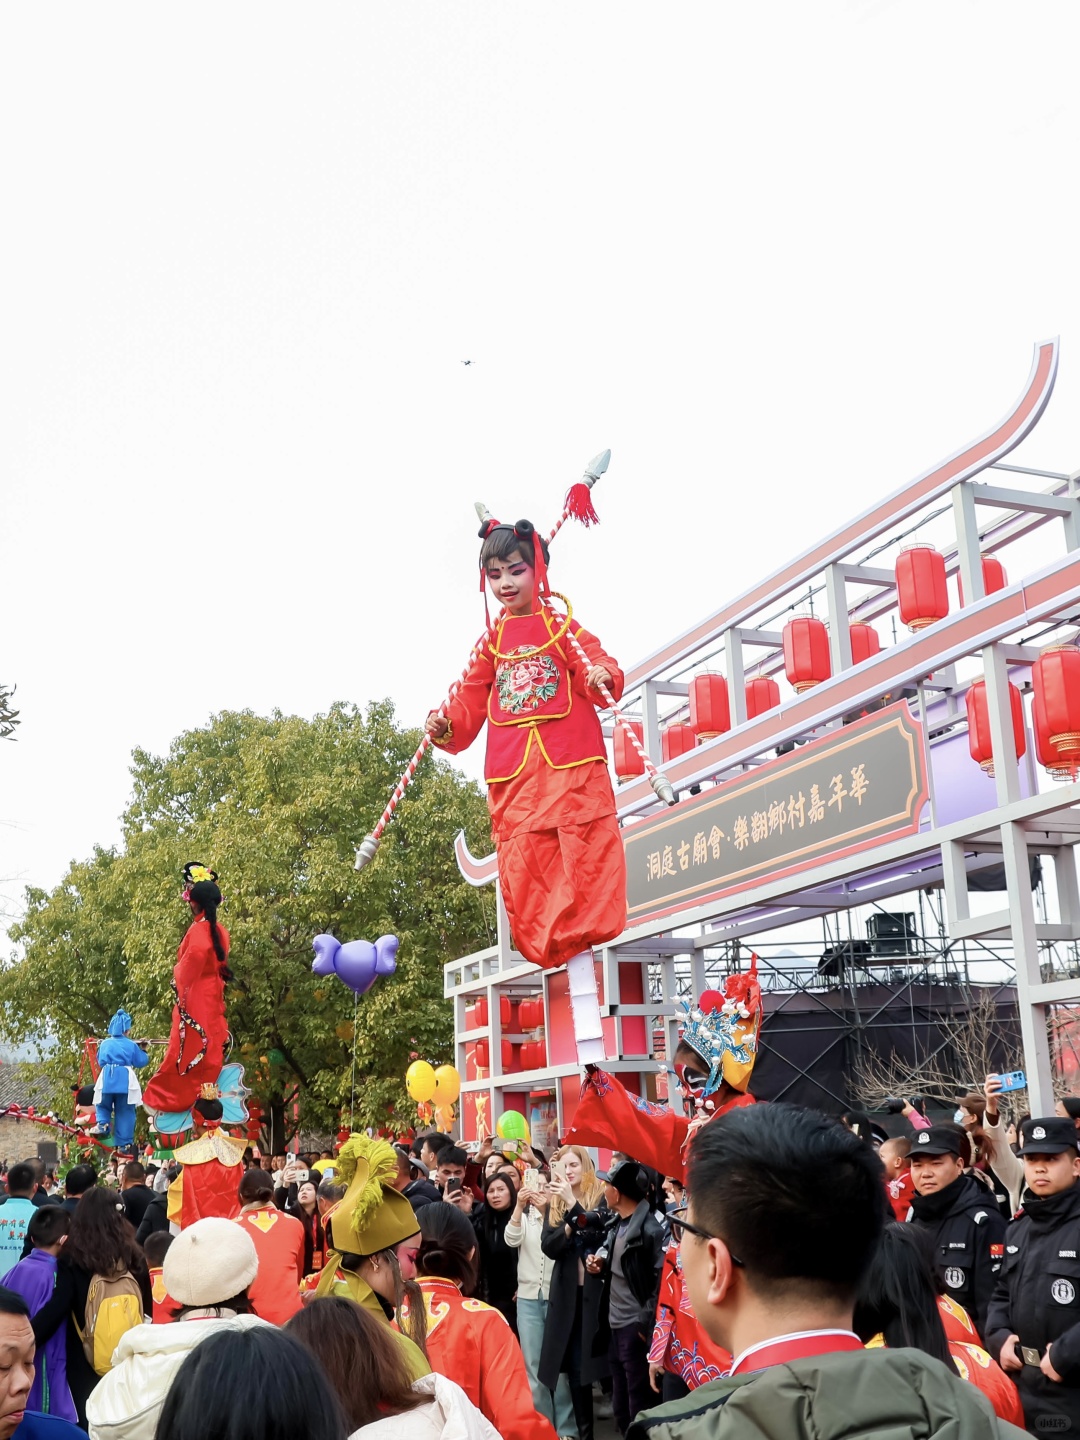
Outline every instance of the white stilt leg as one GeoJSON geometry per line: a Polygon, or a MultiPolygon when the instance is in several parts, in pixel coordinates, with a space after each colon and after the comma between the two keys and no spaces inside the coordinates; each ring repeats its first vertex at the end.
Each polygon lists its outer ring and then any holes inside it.
{"type": "Polygon", "coordinates": [[[607,1058],[599,1006],[593,954],[591,950],[574,955],[567,963],[570,996],[578,1061],[583,1064],[602,1062],[607,1058]]]}

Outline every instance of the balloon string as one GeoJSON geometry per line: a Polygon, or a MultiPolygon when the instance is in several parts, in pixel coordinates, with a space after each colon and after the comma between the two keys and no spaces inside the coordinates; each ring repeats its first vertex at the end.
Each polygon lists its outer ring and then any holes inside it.
{"type": "Polygon", "coordinates": [[[358,996],[354,991],[354,1008],[351,1081],[350,1112],[350,1133],[354,1128],[355,1086],[356,1062],[356,1035],[358,996]]]}

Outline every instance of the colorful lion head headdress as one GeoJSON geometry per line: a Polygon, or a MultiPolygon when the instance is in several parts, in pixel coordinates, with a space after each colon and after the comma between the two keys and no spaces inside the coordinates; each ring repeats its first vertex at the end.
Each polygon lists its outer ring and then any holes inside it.
{"type": "Polygon", "coordinates": [[[723,1081],[738,1091],[746,1091],[756,1057],[761,1019],[761,996],[755,953],[747,973],[736,973],[729,977],[722,992],[711,990],[703,992],[696,1006],[687,1001],[680,1002],[686,1014],[679,1042],[694,1050],[708,1069],[707,1079],[701,1089],[701,1099],[705,1100],[717,1090],[723,1081]]]}

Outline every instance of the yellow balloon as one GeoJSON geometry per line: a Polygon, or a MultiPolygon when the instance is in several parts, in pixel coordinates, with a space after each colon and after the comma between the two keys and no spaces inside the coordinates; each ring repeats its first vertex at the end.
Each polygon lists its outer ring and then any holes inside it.
{"type": "Polygon", "coordinates": [[[438,1067],[435,1071],[436,1088],[434,1094],[434,1101],[436,1105],[452,1106],[459,1099],[461,1079],[460,1074],[453,1065],[445,1064],[438,1067]]]}
{"type": "Polygon", "coordinates": [[[427,1061],[417,1060],[410,1065],[406,1073],[406,1088],[411,1098],[419,1103],[430,1101],[435,1094],[437,1083],[435,1070],[427,1061]]]}

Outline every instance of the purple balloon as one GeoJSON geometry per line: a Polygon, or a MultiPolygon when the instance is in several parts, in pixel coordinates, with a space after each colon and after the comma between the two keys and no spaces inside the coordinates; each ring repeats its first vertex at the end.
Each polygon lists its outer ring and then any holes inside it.
{"type": "Polygon", "coordinates": [[[395,973],[399,938],[391,935],[381,936],[374,944],[361,940],[341,944],[331,935],[318,935],[313,942],[316,958],[312,966],[313,973],[324,975],[335,974],[358,996],[364,994],[380,976],[395,973]]]}
{"type": "Polygon", "coordinates": [[[321,934],[316,936],[313,942],[316,958],[312,966],[313,973],[323,976],[334,974],[334,960],[337,953],[341,949],[340,942],[334,937],[327,934],[321,934]]]}

